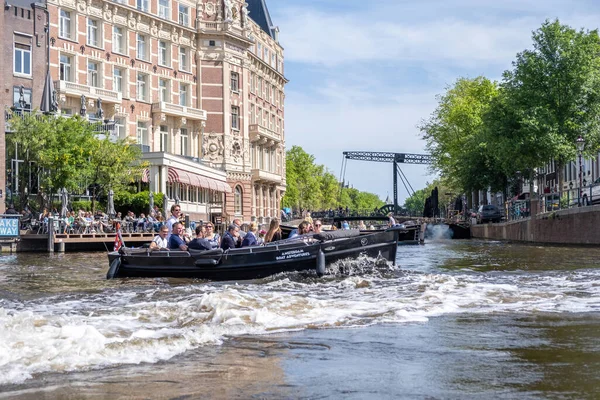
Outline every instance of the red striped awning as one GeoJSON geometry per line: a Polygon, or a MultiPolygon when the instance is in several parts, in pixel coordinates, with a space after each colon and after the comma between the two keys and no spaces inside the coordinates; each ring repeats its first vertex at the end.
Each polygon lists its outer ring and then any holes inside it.
{"type": "MultiPolygon", "coordinates": [[[[168,172],[167,181],[171,183],[180,183],[188,185],[212,190],[225,193],[232,193],[231,187],[225,182],[212,178],[204,176],[172,167],[168,167],[168,172]]],[[[150,174],[148,169],[144,169],[142,176],[142,182],[148,183],[150,174]]]]}
{"type": "Polygon", "coordinates": [[[204,176],[172,167],[168,167],[168,182],[176,182],[198,187],[205,188],[216,191],[226,193],[232,193],[231,187],[225,182],[220,181],[216,179],[204,176]]]}
{"type": "Polygon", "coordinates": [[[149,169],[147,168],[143,170],[142,177],[142,182],[147,183],[149,182],[149,174],[150,176],[149,169]]]}

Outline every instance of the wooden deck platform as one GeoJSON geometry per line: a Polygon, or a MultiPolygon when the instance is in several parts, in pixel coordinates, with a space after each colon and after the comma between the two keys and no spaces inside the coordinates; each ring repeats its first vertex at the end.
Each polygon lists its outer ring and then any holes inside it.
{"type": "MultiPolygon", "coordinates": [[[[92,233],[88,234],[54,234],[54,250],[59,251],[99,251],[108,249],[112,250],[115,239],[115,233],[92,233]]],[[[49,239],[47,234],[38,234],[22,233],[17,245],[17,251],[49,251],[49,239]]],[[[123,240],[126,246],[139,246],[145,243],[150,243],[157,233],[122,233],[123,240]]]]}

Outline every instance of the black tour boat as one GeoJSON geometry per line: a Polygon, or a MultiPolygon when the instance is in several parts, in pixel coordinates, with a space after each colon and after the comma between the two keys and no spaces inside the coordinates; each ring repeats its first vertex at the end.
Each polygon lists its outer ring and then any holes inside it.
{"type": "Polygon", "coordinates": [[[225,250],[219,249],[204,251],[182,251],[178,250],[162,251],[139,248],[134,249],[122,248],[117,252],[108,253],[110,267],[106,279],[121,277],[166,277],[195,278],[219,281],[256,279],[282,272],[309,270],[314,269],[320,277],[325,271],[325,265],[340,259],[358,257],[361,253],[373,257],[380,256],[395,263],[399,235],[404,230],[392,228],[384,231],[368,232],[353,230],[330,231],[319,234],[305,235],[272,243],[265,245],[225,250]]]}

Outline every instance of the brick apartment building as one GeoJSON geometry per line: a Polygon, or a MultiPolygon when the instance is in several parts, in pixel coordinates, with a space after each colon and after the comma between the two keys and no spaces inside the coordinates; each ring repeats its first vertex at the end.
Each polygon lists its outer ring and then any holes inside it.
{"type": "MultiPolygon", "coordinates": [[[[1,57],[5,62],[0,74],[2,85],[0,100],[4,110],[12,106],[20,106],[28,110],[39,108],[48,64],[48,58],[47,13],[45,4],[21,0],[5,0],[1,18],[0,29],[1,57]]],[[[0,213],[3,213],[6,207],[5,201],[10,201],[9,193],[14,187],[14,182],[7,182],[5,167],[9,172],[14,167],[14,163],[7,164],[6,156],[5,129],[5,117],[0,122],[0,174],[0,188],[2,195],[0,199],[0,213]]]]}
{"type": "MultiPolygon", "coordinates": [[[[279,214],[280,202],[285,190],[284,99],[283,51],[263,0],[203,0],[198,2],[166,0],[134,0],[102,1],[48,0],[47,7],[50,17],[50,69],[57,95],[59,112],[65,115],[84,114],[94,118],[102,107],[104,118],[115,122],[112,136],[134,138],[143,150],[143,158],[151,164],[143,178],[150,190],[168,194],[170,205],[178,199],[184,211],[199,219],[223,217],[225,221],[238,217],[246,221],[255,217],[262,223],[279,214]]],[[[29,78],[33,108],[38,107],[44,80],[41,72],[47,67],[38,63],[44,52],[35,49],[32,63],[35,79],[29,78]]],[[[14,68],[6,71],[5,87],[9,92],[21,84],[14,68]]],[[[17,33],[6,25],[4,37],[13,36],[13,43],[17,43],[17,33]]],[[[12,59],[17,50],[4,46],[4,55],[12,59]]]]}

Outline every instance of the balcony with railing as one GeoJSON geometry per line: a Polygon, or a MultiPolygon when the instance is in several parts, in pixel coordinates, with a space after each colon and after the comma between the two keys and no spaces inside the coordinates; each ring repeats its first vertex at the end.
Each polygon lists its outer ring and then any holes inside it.
{"type": "Polygon", "coordinates": [[[217,21],[198,21],[198,27],[202,33],[224,32],[228,32],[233,34],[239,37],[242,37],[248,40],[246,35],[244,35],[245,30],[240,26],[231,22],[217,21]]]}
{"type": "Polygon", "coordinates": [[[281,135],[272,130],[269,129],[259,124],[250,124],[249,127],[249,131],[250,141],[253,142],[261,141],[265,143],[269,141],[273,141],[276,143],[281,143],[281,135]]]}
{"type": "MultiPolygon", "coordinates": [[[[92,130],[101,138],[108,137],[115,142],[118,136],[115,121],[95,119],[88,119],[88,122],[92,128],[92,130]]],[[[31,115],[39,120],[45,115],[40,112],[33,112],[29,109],[17,109],[13,107],[5,109],[5,132],[12,134],[13,130],[9,121],[14,117],[24,119],[26,115],[31,115]]],[[[54,114],[49,115],[55,118],[70,118],[70,116],[54,114]]]]}
{"type": "Polygon", "coordinates": [[[152,113],[162,113],[167,115],[186,118],[191,120],[195,120],[206,121],[207,117],[207,114],[205,110],[169,103],[163,102],[157,102],[152,104],[152,113]]]}
{"type": "Polygon", "coordinates": [[[59,94],[64,94],[68,96],[80,97],[84,94],[87,98],[100,99],[104,102],[118,104],[122,103],[122,94],[119,92],[72,82],[60,80],[55,82],[55,88],[59,94]]]}
{"type": "Polygon", "coordinates": [[[270,172],[265,171],[260,169],[251,169],[252,177],[253,182],[261,182],[275,184],[282,184],[282,178],[280,175],[270,172]]]}

